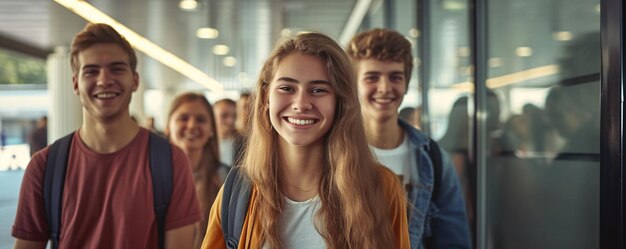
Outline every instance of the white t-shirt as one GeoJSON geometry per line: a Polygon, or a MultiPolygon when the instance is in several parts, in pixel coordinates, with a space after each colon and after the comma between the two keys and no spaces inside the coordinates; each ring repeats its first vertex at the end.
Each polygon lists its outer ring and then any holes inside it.
{"type": "MultiPolygon", "coordinates": [[[[320,208],[321,203],[319,197],[316,196],[311,199],[301,202],[297,202],[285,197],[285,204],[284,209],[279,218],[279,233],[285,249],[323,249],[327,247],[323,238],[316,229],[314,223],[314,218],[315,214],[320,208]]],[[[262,249],[268,249],[269,245],[265,242],[262,249]]]]}
{"type": "Polygon", "coordinates": [[[403,141],[398,147],[391,149],[380,149],[373,146],[370,146],[381,164],[382,164],[388,168],[402,179],[402,182],[404,186],[410,183],[411,170],[414,166],[415,158],[415,153],[411,153],[408,136],[404,135],[403,141]]]}
{"type": "Polygon", "coordinates": [[[232,166],[233,160],[234,154],[233,156],[234,151],[233,144],[233,139],[224,139],[226,140],[221,140],[219,141],[220,161],[224,164],[228,166],[232,166]]]}

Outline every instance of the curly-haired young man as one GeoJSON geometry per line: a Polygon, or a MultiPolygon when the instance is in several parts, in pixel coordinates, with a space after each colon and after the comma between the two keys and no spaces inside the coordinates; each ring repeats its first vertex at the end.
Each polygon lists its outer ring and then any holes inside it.
{"type": "Polygon", "coordinates": [[[424,134],[398,117],[398,109],[407,91],[413,65],[413,59],[410,42],[400,33],[384,29],[374,29],[356,35],[351,41],[347,50],[357,73],[359,96],[370,145],[381,163],[389,168],[399,176],[406,188],[411,208],[409,215],[409,234],[412,248],[471,248],[471,242],[461,187],[453,166],[445,153],[431,158],[432,151],[439,152],[434,146],[438,146],[424,134]]]}

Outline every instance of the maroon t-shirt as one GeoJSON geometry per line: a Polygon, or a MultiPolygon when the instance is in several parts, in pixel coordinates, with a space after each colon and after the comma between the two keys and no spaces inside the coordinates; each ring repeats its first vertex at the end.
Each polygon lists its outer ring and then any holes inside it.
{"type": "MultiPolygon", "coordinates": [[[[78,131],[74,134],[65,181],[62,207],[61,230],[59,248],[157,248],[158,242],[153,204],[152,181],[149,164],[148,131],[142,128],[136,136],[128,145],[116,152],[108,154],[99,154],[89,149],[82,141],[78,131]]],[[[16,238],[33,241],[45,241],[49,239],[48,227],[45,214],[42,188],[48,149],[45,148],[33,156],[25,172],[20,192],[18,208],[12,234],[16,238]]],[[[165,230],[169,230],[193,224],[200,221],[201,216],[190,169],[188,158],[178,147],[172,145],[173,175],[172,194],[166,218],[165,230]]]]}

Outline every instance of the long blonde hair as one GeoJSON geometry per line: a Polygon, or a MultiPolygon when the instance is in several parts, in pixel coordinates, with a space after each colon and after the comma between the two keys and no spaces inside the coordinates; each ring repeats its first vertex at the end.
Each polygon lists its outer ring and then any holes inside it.
{"type": "Polygon", "coordinates": [[[264,237],[271,248],[283,248],[279,235],[278,218],[283,209],[282,181],[280,177],[278,135],[270,123],[269,114],[264,107],[268,100],[268,86],[272,80],[281,60],[291,54],[298,54],[316,56],[325,63],[332,86],[335,90],[337,102],[333,126],[326,136],[323,154],[323,171],[318,191],[322,205],[315,219],[316,227],[325,240],[328,248],[362,248],[366,249],[385,248],[395,243],[389,210],[376,168],[380,167],[368,147],[358,99],[355,74],[346,53],[330,38],[320,33],[309,33],[296,36],[279,44],[264,64],[252,98],[253,104],[249,138],[247,146],[242,168],[258,190],[259,196],[257,203],[258,216],[263,217],[261,222],[264,237]]]}

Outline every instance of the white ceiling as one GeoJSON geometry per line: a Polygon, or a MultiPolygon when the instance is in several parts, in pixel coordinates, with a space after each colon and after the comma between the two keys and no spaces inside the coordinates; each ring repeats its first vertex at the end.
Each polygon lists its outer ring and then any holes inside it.
{"type": "MultiPolygon", "coordinates": [[[[178,0],[90,0],[89,3],[141,35],[200,69],[224,85],[226,89],[238,90],[252,84],[262,62],[283,30],[287,28],[294,33],[300,31],[320,31],[338,39],[357,0],[198,0],[201,6],[195,11],[181,10],[178,6],[178,0]],[[211,50],[214,44],[227,44],[230,48],[229,56],[234,56],[237,60],[235,67],[225,67],[222,62],[225,56],[214,55],[211,50]],[[218,28],[221,36],[211,41],[195,37],[196,29],[210,24],[218,28]]],[[[50,0],[0,0],[0,38],[14,40],[42,50],[52,51],[55,46],[69,46],[73,36],[84,27],[86,21],[57,3],[50,0]]],[[[150,88],[166,89],[199,88],[197,84],[146,56],[139,54],[139,71],[144,83],[150,88]]]]}
{"type": "MultiPolygon", "coordinates": [[[[178,6],[179,0],[92,0],[88,2],[143,36],[198,68],[224,85],[227,90],[240,90],[252,84],[264,59],[283,30],[323,32],[338,40],[357,2],[366,0],[199,0],[200,6],[197,11],[183,11],[178,6]],[[224,56],[214,55],[211,50],[214,44],[226,44],[230,46],[230,55],[238,60],[234,67],[227,67],[222,64],[224,56]],[[195,30],[210,23],[218,27],[221,37],[214,40],[205,40],[195,37],[195,30]]],[[[599,31],[599,0],[494,0],[490,1],[489,31],[489,56],[499,60],[501,65],[489,68],[489,78],[559,63],[563,55],[563,49],[571,42],[554,40],[553,35],[558,31],[568,31],[576,38],[586,33],[599,31]],[[534,51],[532,57],[519,57],[515,51],[520,47],[530,47],[534,51]]],[[[25,46],[24,50],[35,48],[43,55],[57,46],[69,46],[72,37],[85,26],[85,20],[51,0],[0,0],[0,48],[8,42],[25,46]]],[[[469,55],[469,0],[432,0],[430,14],[431,41],[430,58],[432,86],[447,87],[471,80],[471,63],[469,55]]],[[[385,27],[383,11],[384,6],[392,5],[390,14],[396,30],[408,36],[409,30],[415,28],[416,9],[415,0],[372,0],[365,26],[374,27],[385,27]]],[[[147,89],[183,90],[202,87],[150,58],[139,54],[140,62],[139,72],[147,89]]],[[[539,86],[553,83],[556,73],[552,78],[544,77],[534,81],[526,81],[525,86],[539,86]]],[[[412,37],[413,41],[417,43],[419,38],[412,37]]]]}

